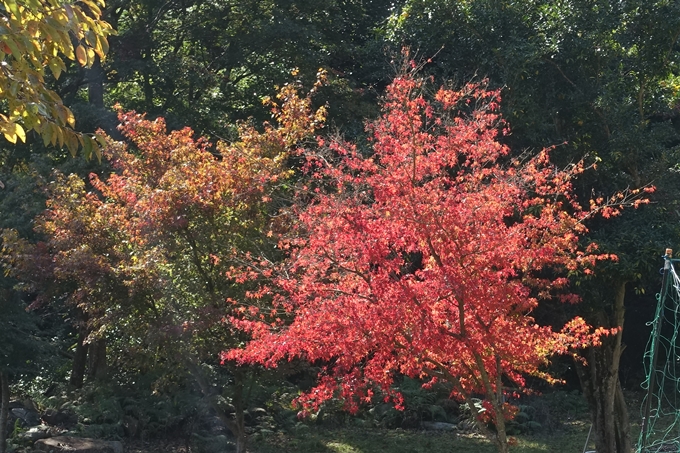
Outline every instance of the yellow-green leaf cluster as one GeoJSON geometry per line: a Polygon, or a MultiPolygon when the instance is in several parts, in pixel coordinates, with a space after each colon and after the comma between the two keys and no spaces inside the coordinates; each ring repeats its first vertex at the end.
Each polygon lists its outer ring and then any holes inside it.
{"type": "Polygon", "coordinates": [[[111,26],[101,18],[105,0],[82,0],[72,3],[62,0],[0,0],[0,131],[9,142],[26,141],[26,131],[34,130],[41,136],[45,145],[66,146],[73,155],[81,147],[88,158],[91,153],[100,154],[98,144],[91,138],[74,131],[75,121],[73,114],[63,103],[59,96],[46,85],[45,78],[49,71],[57,80],[66,69],[64,58],[75,61],[82,66],[89,67],[99,58],[104,59],[109,47],[107,38],[113,31],[111,26]]]}

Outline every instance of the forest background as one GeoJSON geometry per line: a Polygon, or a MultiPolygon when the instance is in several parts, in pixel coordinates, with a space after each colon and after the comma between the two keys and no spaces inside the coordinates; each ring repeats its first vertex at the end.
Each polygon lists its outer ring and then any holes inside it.
{"type": "MultiPolygon", "coordinates": [[[[488,88],[501,90],[500,110],[511,132],[500,139],[517,157],[556,145],[550,156],[559,169],[582,160],[598,167],[582,174],[573,185],[578,200],[587,200],[654,185],[649,204],[610,219],[592,219],[584,243],[597,242],[602,252],[616,254],[619,260],[599,263],[594,275],[572,274],[571,287],[582,299],[578,305],[547,302],[533,314],[540,324],[559,326],[577,314],[596,327],[625,327],[617,334],[604,338],[602,347],[583,350],[588,366],[556,359],[553,372],[584,392],[592,414],[599,451],[627,451],[631,442],[622,389],[637,390],[644,377],[642,359],[660,281],[661,253],[678,241],[677,183],[680,71],[679,62],[680,6],[670,1],[634,1],[622,3],[599,1],[328,1],[108,2],[101,15],[116,31],[105,50],[98,40],[84,39],[96,52],[77,53],[44,76],[45,82],[74,114],[76,131],[92,134],[99,128],[115,139],[123,139],[114,105],[164,119],[169,131],[189,127],[226,155],[239,146],[271,153],[271,146],[314,146],[313,135],[342,136],[367,152],[370,147],[364,124],[380,116],[380,97],[402,66],[401,48],[408,45],[423,77],[432,77],[434,86],[487,80],[488,88]],[[286,117],[286,101],[289,109],[326,107],[309,124],[286,117]],[[272,112],[272,98],[280,107],[272,112]]],[[[60,385],[81,389],[89,379],[91,392],[112,392],[120,387],[141,399],[166,394],[165,403],[197,408],[200,401],[241,432],[246,422],[228,414],[251,406],[236,395],[245,387],[281,381],[305,389],[314,373],[307,364],[293,363],[290,370],[252,375],[220,364],[218,353],[240,337],[209,326],[219,315],[205,305],[234,296],[232,287],[222,277],[233,263],[214,261],[207,276],[189,257],[200,246],[219,258],[238,245],[218,225],[248,231],[273,215],[273,207],[256,200],[290,191],[302,165],[294,159],[276,163],[292,173],[274,184],[262,180],[248,207],[203,215],[197,246],[165,230],[163,256],[179,257],[166,264],[174,273],[172,291],[183,296],[183,306],[168,304],[168,311],[191,311],[198,335],[172,337],[172,315],[165,331],[150,340],[144,323],[133,323],[138,311],[110,311],[129,283],[104,281],[86,262],[61,279],[10,271],[2,277],[0,329],[3,355],[0,371],[18,392],[55,395],[60,385]]],[[[0,151],[0,227],[18,232],[4,236],[6,250],[52,240],[44,213],[46,200],[92,191],[66,175],[73,173],[88,181],[90,171],[105,179],[117,163],[96,158],[100,145],[93,135],[80,144],[25,125],[24,129],[2,129],[16,143],[4,142],[0,151]],[[91,159],[71,158],[78,148],[91,159]]],[[[138,436],[152,425],[138,409],[117,409],[116,435],[138,436]]],[[[138,294],[164,290],[154,287],[153,272],[140,268],[134,282],[138,294]]],[[[66,132],[73,123],[66,113],[48,112],[66,132]]],[[[121,237],[103,237],[100,251],[121,241],[121,237]]],[[[245,242],[268,248],[266,239],[248,237],[245,242]]],[[[151,140],[164,141],[159,131],[151,131],[151,140]]],[[[105,230],[96,222],[86,235],[105,230]]],[[[285,386],[270,394],[296,393],[285,386]]],[[[141,149],[145,144],[128,137],[132,146],[141,149]]],[[[3,93],[11,92],[11,79],[6,79],[3,93]]],[[[11,14],[10,2],[5,2],[3,15],[11,14]]],[[[93,220],[91,213],[83,212],[80,220],[93,220]]],[[[180,135],[175,146],[188,146],[180,135]]],[[[178,425],[188,414],[177,412],[178,425]]]]}

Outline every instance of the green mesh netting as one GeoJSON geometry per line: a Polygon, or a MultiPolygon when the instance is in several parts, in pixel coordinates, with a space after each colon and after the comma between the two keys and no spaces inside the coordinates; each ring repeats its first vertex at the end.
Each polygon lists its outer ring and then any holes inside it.
{"type": "Polygon", "coordinates": [[[680,452],[680,345],[678,341],[680,325],[680,279],[673,266],[673,261],[667,254],[665,258],[664,275],[661,291],[657,296],[657,307],[655,317],[651,323],[653,327],[644,358],[645,372],[647,377],[642,386],[647,392],[642,404],[642,425],[636,451],[638,453],[680,452]]]}

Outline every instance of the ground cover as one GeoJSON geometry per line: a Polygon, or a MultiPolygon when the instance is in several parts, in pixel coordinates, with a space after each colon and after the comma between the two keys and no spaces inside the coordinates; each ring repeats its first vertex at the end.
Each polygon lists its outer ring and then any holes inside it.
{"type": "MultiPolygon", "coordinates": [[[[249,450],[255,453],[289,453],[298,452],[321,453],[454,453],[458,452],[473,453],[493,453],[497,450],[491,442],[477,434],[437,433],[425,431],[417,431],[357,428],[349,428],[331,429],[325,428],[310,430],[303,434],[287,435],[278,433],[266,438],[256,437],[251,443],[249,450]]],[[[516,445],[510,449],[517,453],[568,452],[582,452],[588,432],[589,424],[580,420],[570,423],[552,435],[523,435],[515,437],[516,445]]]]}

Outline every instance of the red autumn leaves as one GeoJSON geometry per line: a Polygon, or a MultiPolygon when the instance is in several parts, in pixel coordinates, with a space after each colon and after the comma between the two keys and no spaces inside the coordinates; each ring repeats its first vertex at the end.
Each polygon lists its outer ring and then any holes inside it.
{"type": "Polygon", "coordinates": [[[253,336],[245,348],[225,351],[223,359],[274,366],[280,361],[300,358],[323,365],[318,386],[298,399],[305,409],[314,410],[331,397],[340,396],[352,412],[378,388],[400,401],[391,389],[397,375],[406,375],[432,381],[442,379],[452,383],[456,395],[463,398],[482,393],[490,401],[493,417],[503,411],[503,382],[522,388],[526,374],[552,379],[541,371],[551,355],[598,342],[582,319],[574,319],[560,332],[536,324],[530,313],[540,299],[556,295],[573,300],[565,291],[567,274],[608,257],[579,249],[579,239],[587,230],[581,221],[600,207],[583,210],[573,197],[571,180],[584,169],[580,163],[561,171],[550,164],[547,149],[525,160],[514,159],[498,139],[501,122],[496,112],[500,94],[472,84],[459,91],[442,88],[431,101],[426,99],[422,82],[407,75],[397,78],[388,89],[381,119],[371,126],[371,152],[361,152],[353,145],[334,141],[325,152],[307,153],[307,168],[314,194],[303,193],[306,203],[293,206],[297,223],[288,238],[280,243],[289,252],[284,271],[275,279],[274,307],[287,313],[288,322],[233,319],[253,336]]]}
{"type": "Polygon", "coordinates": [[[71,298],[104,330],[122,316],[139,316],[138,312],[117,305],[123,292],[144,311],[144,299],[166,309],[166,322],[196,332],[222,320],[231,332],[246,332],[252,338],[243,348],[226,349],[221,358],[244,364],[276,365],[282,360],[301,358],[322,365],[317,387],[298,399],[307,411],[336,396],[353,412],[379,390],[399,404],[400,396],[391,389],[398,375],[450,382],[455,396],[464,399],[482,393],[496,426],[499,446],[507,443],[502,431],[504,383],[523,388],[527,374],[553,380],[541,370],[552,355],[597,343],[599,335],[577,317],[560,331],[537,325],[530,314],[542,298],[557,297],[574,302],[566,290],[568,274],[610,257],[579,248],[579,239],[587,230],[582,221],[601,209],[610,215],[634,193],[610,202],[595,200],[586,210],[574,199],[571,180],[584,170],[581,162],[560,171],[550,163],[548,149],[530,157],[517,158],[498,140],[504,129],[497,112],[500,94],[472,84],[458,90],[443,88],[429,99],[423,82],[410,75],[401,75],[388,87],[381,118],[370,126],[369,151],[338,140],[304,150],[295,149],[324,119],[323,109],[313,114],[309,98],[300,98],[294,86],[284,86],[273,112],[280,126],[266,126],[264,133],[242,125],[240,143],[213,146],[186,130],[167,133],[163,120],[149,121],[134,113],[120,114],[121,128],[135,150],[113,142],[105,152],[117,172],[104,179],[90,177],[96,192],[87,192],[79,178],[62,179],[38,225],[47,236],[54,276],[77,283],[71,298]],[[305,162],[301,185],[279,214],[271,199],[290,191],[278,185],[292,176],[285,163],[291,155],[305,162]],[[165,292],[171,284],[188,295],[182,299],[165,292]],[[200,285],[203,297],[190,301],[200,285]]]}

